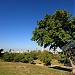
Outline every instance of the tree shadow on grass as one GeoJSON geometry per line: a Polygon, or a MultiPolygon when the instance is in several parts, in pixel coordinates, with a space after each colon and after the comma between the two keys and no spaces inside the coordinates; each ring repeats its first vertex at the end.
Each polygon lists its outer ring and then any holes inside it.
{"type": "Polygon", "coordinates": [[[61,70],[71,72],[73,70],[66,68],[65,68],[58,66],[54,66],[52,67],[48,67],[51,68],[61,70]]]}

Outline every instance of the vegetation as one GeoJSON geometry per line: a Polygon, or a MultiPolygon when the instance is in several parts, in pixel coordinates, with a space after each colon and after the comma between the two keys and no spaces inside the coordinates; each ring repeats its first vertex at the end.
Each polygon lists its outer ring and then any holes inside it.
{"type": "Polygon", "coordinates": [[[72,75],[69,71],[65,71],[63,68],[63,70],[59,69],[48,68],[43,66],[43,67],[29,64],[24,63],[20,63],[19,61],[19,63],[17,62],[13,63],[15,62],[1,62],[0,60],[0,75],[72,75]]]}
{"type": "Polygon", "coordinates": [[[51,63],[52,57],[52,53],[46,50],[42,51],[44,52],[37,51],[39,52],[35,51],[27,52],[21,53],[17,53],[5,52],[2,57],[2,60],[10,62],[19,62],[28,63],[35,64],[34,61],[35,60],[39,59],[40,60],[46,65],[50,65],[51,63]]]}
{"type": "Polygon", "coordinates": [[[2,53],[4,50],[4,49],[0,49],[0,57],[4,54],[2,53]]]}
{"type": "MultiPolygon", "coordinates": [[[[33,36],[31,40],[34,41],[35,41],[39,44],[37,45],[44,46],[45,49],[47,46],[50,46],[50,50],[52,47],[55,51],[57,47],[60,47],[61,48],[65,45],[70,41],[73,40],[73,42],[75,42],[75,17],[70,17],[73,15],[69,14],[66,10],[56,10],[56,12],[55,13],[51,15],[47,14],[45,15],[44,19],[37,22],[38,26],[33,32],[33,36]]],[[[74,43],[70,44],[68,48],[69,49],[62,49],[66,58],[70,58],[69,59],[73,68],[75,68],[73,63],[71,62],[74,61],[75,61],[75,53],[74,49],[75,49],[75,45],[74,46],[75,43],[74,43]],[[72,46],[73,45],[73,49],[72,47],[71,49],[72,46]]],[[[75,70],[73,71],[74,73],[75,71],[75,70]]]]}
{"type": "Polygon", "coordinates": [[[51,61],[52,57],[51,59],[52,55],[51,57],[52,53],[51,55],[50,52],[46,51],[44,51],[38,56],[41,61],[44,61],[42,62],[46,64],[44,65],[51,65],[51,61]]]}
{"type": "MultiPolygon", "coordinates": [[[[20,53],[12,53],[11,50],[11,48],[9,52],[4,52],[6,53],[2,54],[3,49],[0,49],[0,58],[5,61],[10,62],[24,62],[20,64],[27,63],[36,64],[34,63],[38,61],[35,60],[38,60],[42,62],[43,63],[45,64],[43,65],[51,65],[51,64],[54,60],[58,61],[57,60],[61,62],[62,63],[64,63],[65,60],[66,62],[70,61],[73,68],[75,68],[73,62],[75,62],[75,50],[74,52],[75,48],[75,17],[72,18],[71,16],[73,15],[69,14],[66,10],[58,10],[53,14],[52,15],[46,14],[44,18],[44,19],[37,22],[38,26],[33,32],[32,42],[33,41],[35,41],[39,44],[37,45],[44,46],[44,48],[48,47],[49,45],[51,50],[52,47],[54,51],[55,49],[56,51],[57,46],[58,47],[62,48],[62,52],[58,54],[53,54],[50,52],[45,50],[41,52],[42,51],[31,51],[30,53],[28,49],[28,52],[20,53]],[[72,43],[71,41],[72,39],[72,43]]],[[[47,73],[44,73],[43,75],[45,74],[46,75],[50,75],[48,73],[53,73],[52,75],[61,75],[59,74],[61,72],[59,70],[59,73],[57,72],[56,73],[51,69],[47,69],[47,73]],[[54,72],[50,72],[52,71],[54,72]],[[48,71],[51,71],[49,72],[48,71]]],[[[34,71],[38,73],[32,73],[32,75],[42,75],[42,74],[42,72],[36,71],[34,71]]],[[[31,75],[30,70],[28,70],[26,75],[31,75]]],[[[36,66],[33,67],[36,68],[33,70],[39,69],[34,67],[36,67],[36,66]]],[[[15,75],[15,73],[14,71],[12,75],[14,74],[15,75]]],[[[10,73],[8,72],[7,74],[9,75],[10,73]]],[[[22,73],[20,75],[23,75],[23,71],[22,73]]],[[[23,69],[25,68],[22,65],[23,69]]],[[[2,64],[5,62],[1,62],[2,64]]],[[[75,73],[75,69],[73,72],[75,73]]],[[[40,69],[43,71],[42,68],[40,69]]],[[[24,73],[26,73],[25,70],[24,73]]],[[[30,66],[26,66],[28,67],[30,66]]],[[[31,68],[27,68],[29,69],[31,68]]],[[[3,71],[1,72],[3,73],[3,71]]],[[[62,74],[63,75],[63,74],[61,71],[62,74]]],[[[3,75],[5,74],[1,74],[3,75]]],[[[18,75],[20,74],[16,74],[18,75]]]]}
{"type": "Polygon", "coordinates": [[[14,61],[15,62],[19,62],[28,63],[33,61],[35,59],[30,55],[32,54],[26,53],[13,53],[5,52],[3,56],[2,57],[3,60],[6,61],[10,62],[14,61]]]}
{"type": "Polygon", "coordinates": [[[44,19],[37,22],[38,26],[39,27],[35,28],[35,31],[34,29],[33,34],[32,41],[35,41],[39,44],[37,45],[44,46],[45,49],[47,46],[51,46],[49,47],[54,49],[54,51],[57,47],[61,47],[60,48],[66,44],[67,44],[70,39],[71,41],[71,39],[75,41],[75,17],[72,18],[71,16],[73,15],[69,14],[66,10],[56,10],[56,12],[55,13],[51,15],[47,14],[45,15],[44,19]]]}
{"type": "Polygon", "coordinates": [[[40,74],[47,75],[52,74],[53,75],[57,75],[55,74],[60,75],[60,74],[67,75],[65,74],[69,75],[71,73],[67,72],[66,71],[68,70],[64,71],[60,69],[64,69],[60,67],[56,68],[59,69],[57,70],[50,68],[47,67],[46,69],[46,67],[47,66],[52,64],[53,65],[59,65],[58,61],[59,59],[58,57],[61,57],[60,59],[63,59],[62,58],[61,55],[59,54],[53,54],[49,51],[45,50],[44,51],[40,52],[42,51],[33,51],[29,52],[19,53],[5,52],[2,57],[1,59],[5,61],[6,62],[0,62],[0,69],[3,64],[4,66],[5,67],[1,69],[0,72],[1,75],[14,75],[12,74],[17,75],[24,75],[22,74],[29,75],[27,74],[32,75],[42,75],[40,74]],[[38,68],[41,68],[41,67],[40,67],[33,65],[33,66],[29,64],[27,64],[25,63],[29,63],[38,65],[42,66],[42,68],[40,71],[39,70],[38,68]],[[31,70],[27,71],[25,68],[24,70],[24,66],[26,66],[28,67],[27,68],[31,70]],[[30,68],[35,68],[37,70],[35,71],[34,69],[34,72],[30,72],[33,70],[30,68]],[[19,74],[18,70],[21,69],[19,74]],[[58,71],[59,70],[59,72],[55,72],[53,71],[58,71]],[[26,71],[29,72],[30,73],[26,73],[26,71]],[[45,70],[44,71],[42,70],[44,68],[45,70]],[[31,66],[32,67],[28,68],[30,66],[31,66]],[[23,64],[23,66],[20,65],[23,64]],[[28,66],[26,65],[29,65],[29,66],[28,66]],[[45,67],[44,66],[45,65],[46,65],[45,67]],[[11,67],[11,71],[10,69],[11,67]],[[22,73],[21,71],[22,69],[22,73]],[[24,63],[21,63],[22,62],[24,63]],[[7,65],[4,65],[5,64],[7,65]],[[21,67],[18,67],[19,66],[21,67]]]}
{"type": "Polygon", "coordinates": [[[70,59],[74,62],[75,62],[75,42],[71,41],[69,41],[66,45],[62,47],[63,51],[65,52],[62,54],[66,55],[64,56],[70,59]]]}
{"type": "MultiPolygon", "coordinates": [[[[38,63],[38,64],[51,65],[52,64],[51,61],[54,60],[58,61],[59,60],[61,62],[63,58],[62,56],[62,52],[61,54],[53,54],[50,52],[46,50],[42,51],[43,52],[39,51],[34,51],[21,53],[15,53],[9,52],[5,52],[1,58],[3,61],[12,62],[20,62],[27,63],[36,64],[37,61],[38,63]],[[40,62],[38,62],[38,61],[39,61],[40,62]]],[[[64,63],[63,61],[62,63],[64,63]]],[[[65,58],[65,57],[64,56],[64,58],[65,58]]]]}

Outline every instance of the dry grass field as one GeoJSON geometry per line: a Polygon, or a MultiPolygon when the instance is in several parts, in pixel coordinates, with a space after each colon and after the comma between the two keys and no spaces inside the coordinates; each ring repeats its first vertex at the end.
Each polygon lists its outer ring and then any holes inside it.
{"type": "Polygon", "coordinates": [[[44,66],[40,66],[36,65],[23,63],[19,62],[4,62],[0,61],[0,75],[73,75],[68,71],[62,70],[50,68],[44,66]]]}

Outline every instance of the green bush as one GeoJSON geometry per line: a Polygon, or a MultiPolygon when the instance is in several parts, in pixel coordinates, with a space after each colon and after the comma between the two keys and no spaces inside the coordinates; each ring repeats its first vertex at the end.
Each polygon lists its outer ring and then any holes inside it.
{"type": "Polygon", "coordinates": [[[35,55],[32,53],[25,53],[23,58],[22,61],[24,63],[33,63],[34,61],[33,62],[34,58],[33,56],[35,55]]]}
{"type": "Polygon", "coordinates": [[[46,64],[44,65],[51,65],[51,54],[47,51],[43,51],[39,56],[39,59],[42,61],[44,61],[42,62],[46,64]]]}
{"type": "Polygon", "coordinates": [[[30,57],[32,57],[34,60],[37,59],[38,53],[36,51],[32,51],[29,53],[30,57]]]}
{"type": "Polygon", "coordinates": [[[34,64],[34,60],[31,56],[29,59],[29,63],[34,64]]]}
{"type": "Polygon", "coordinates": [[[8,61],[8,62],[12,61],[17,62],[29,63],[34,64],[34,60],[37,59],[41,59],[39,60],[44,61],[42,62],[46,64],[44,65],[50,65],[51,63],[52,54],[50,52],[46,51],[44,51],[39,53],[35,51],[32,51],[28,53],[27,52],[25,53],[13,53],[5,52],[2,58],[4,61],[8,61]]]}
{"type": "Polygon", "coordinates": [[[5,52],[2,58],[4,61],[10,61],[8,62],[13,61],[15,54],[11,53],[5,52]]]}
{"type": "Polygon", "coordinates": [[[14,61],[16,62],[20,62],[21,61],[20,54],[15,54],[14,61]]]}

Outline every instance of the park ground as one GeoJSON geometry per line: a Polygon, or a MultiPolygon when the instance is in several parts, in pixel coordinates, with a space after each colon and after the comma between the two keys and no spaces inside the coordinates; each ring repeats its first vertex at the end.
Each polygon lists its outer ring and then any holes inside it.
{"type": "Polygon", "coordinates": [[[56,67],[58,66],[52,67],[51,68],[44,66],[40,66],[31,64],[27,63],[29,64],[18,62],[4,62],[0,61],[0,75],[73,75],[71,73],[71,69],[60,67],[56,67]]]}

